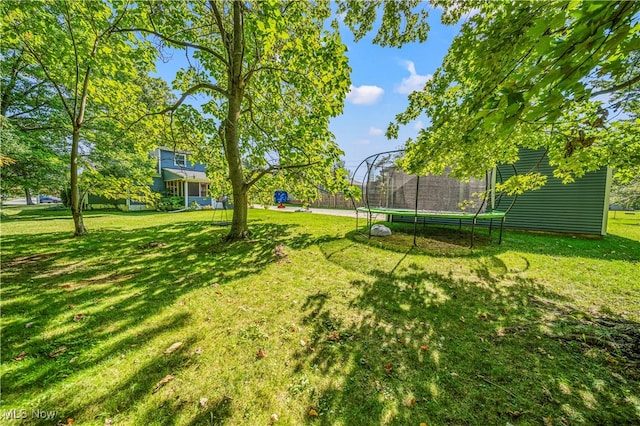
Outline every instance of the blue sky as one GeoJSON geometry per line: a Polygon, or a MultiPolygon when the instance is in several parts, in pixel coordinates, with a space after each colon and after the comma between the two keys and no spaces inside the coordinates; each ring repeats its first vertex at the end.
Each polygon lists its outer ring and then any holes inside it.
{"type": "MultiPolygon", "coordinates": [[[[408,103],[407,95],[412,91],[421,89],[425,82],[435,71],[441,63],[453,39],[459,30],[459,26],[445,26],[440,23],[440,10],[431,10],[429,18],[431,28],[426,42],[408,44],[400,48],[385,48],[371,44],[372,34],[356,43],[350,31],[341,25],[341,36],[348,49],[349,64],[352,69],[351,80],[352,87],[346,99],[343,114],[331,120],[330,128],[337,142],[345,153],[344,159],[346,167],[352,171],[366,157],[372,154],[401,147],[407,138],[416,136],[420,128],[428,124],[428,120],[424,117],[402,127],[397,140],[387,140],[384,134],[388,125],[398,113],[403,112],[408,103]]],[[[157,63],[157,74],[169,82],[173,80],[177,71],[186,64],[183,53],[176,52],[170,60],[157,63]]],[[[195,107],[202,99],[192,101],[195,107]]]]}
{"type": "Polygon", "coordinates": [[[420,128],[428,124],[428,120],[424,117],[402,127],[397,140],[388,140],[384,135],[388,125],[394,118],[397,113],[403,112],[408,103],[407,95],[412,91],[421,89],[426,81],[440,65],[453,39],[459,30],[459,26],[445,26],[440,23],[440,14],[438,10],[432,10],[429,17],[431,29],[425,43],[412,43],[399,48],[385,48],[371,44],[373,34],[355,44],[349,29],[341,28],[342,41],[347,45],[349,61],[352,71],[352,89],[345,102],[344,114],[331,120],[330,129],[334,134],[338,143],[345,153],[345,163],[347,168],[352,170],[368,155],[401,147],[407,138],[416,136],[420,128]]]}

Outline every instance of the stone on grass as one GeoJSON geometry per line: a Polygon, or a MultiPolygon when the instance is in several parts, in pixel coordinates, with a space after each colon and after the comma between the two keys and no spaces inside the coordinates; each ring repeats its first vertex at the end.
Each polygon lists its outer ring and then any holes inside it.
{"type": "Polygon", "coordinates": [[[387,227],[383,225],[380,224],[376,224],[371,227],[371,235],[374,236],[390,236],[391,234],[391,230],[387,227]]]}

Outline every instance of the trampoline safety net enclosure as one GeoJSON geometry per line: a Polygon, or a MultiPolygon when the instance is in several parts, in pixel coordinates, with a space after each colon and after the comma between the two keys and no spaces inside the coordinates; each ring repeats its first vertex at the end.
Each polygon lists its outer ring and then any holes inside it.
{"type": "MultiPolygon", "coordinates": [[[[495,225],[500,227],[500,243],[502,238],[502,227],[507,213],[515,201],[515,196],[510,205],[500,210],[501,194],[497,194],[495,190],[496,183],[502,181],[498,169],[488,171],[482,180],[474,179],[462,181],[449,176],[446,172],[442,175],[417,176],[406,173],[397,166],[396,161],[405,153],[402,149],[372,155],[364,160],[355,171],[351,183],[361,189],[363,207],[356,207],[357,214],[366,214],[368,228],[371,228],[373,217],[378,214],[386,214],[394,220],[409,221],[415,223],[426,223],[427,218],[457,220],[459,225],[464,221],[472,226],[471,241],[472,247],[475,228],[479,220],[488,221],[489,232],[495,225]]],[[[416,244],[416,226],[414,226],[414,244],[416,244]]]]}

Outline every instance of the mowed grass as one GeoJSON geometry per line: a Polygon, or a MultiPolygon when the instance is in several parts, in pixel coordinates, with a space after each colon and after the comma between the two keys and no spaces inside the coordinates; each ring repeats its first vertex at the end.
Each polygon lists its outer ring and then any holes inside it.
{"type": "Polygon", "coordinates": [[[609,222],[609,234],[605,239],[507,232],[501,246],[482,229],[474,250],[467,249],[469,232],[428,227],[413,248],[411,233],[369,240],[354,231],[355,219],[314,214],[250,210],[251,239],[228,245],[220,242],[226,228],[211,226],[212,212],[150,213],[87,212],[88,237],[72,239],[72,223],[68,210],[15,207],[2,209],[2,367],[2,424],[19,424],[5,414],[26,409],[24,424],[68,423],[95,425],[316,424],[320,425],[579,424],[639,424],[640,413],[640,215],[619,214],[609,222]],[[41,412],[56,412],[52,421],[36,418],[41,412]]]}

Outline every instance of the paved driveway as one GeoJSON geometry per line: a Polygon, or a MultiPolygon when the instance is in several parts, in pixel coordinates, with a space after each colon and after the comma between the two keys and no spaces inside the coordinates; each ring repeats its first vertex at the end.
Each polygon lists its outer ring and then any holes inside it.
{"type": "MultiPolygon", "coordinates": [[[[314,214],[319,214],[339,216],[356,217],[356,213],[355,210],[343,209],[312,208],[309,210],[314,214]]],[[[298,212],[303,215],[306,212],[301,212],[299,207],[291,207],[279,208],[276,206],[269,206],[269,209],[272,210],[291,213],[298,212]]],[[[257,208],[263,208],[259,205],[253,206],[257,208]]]]}

